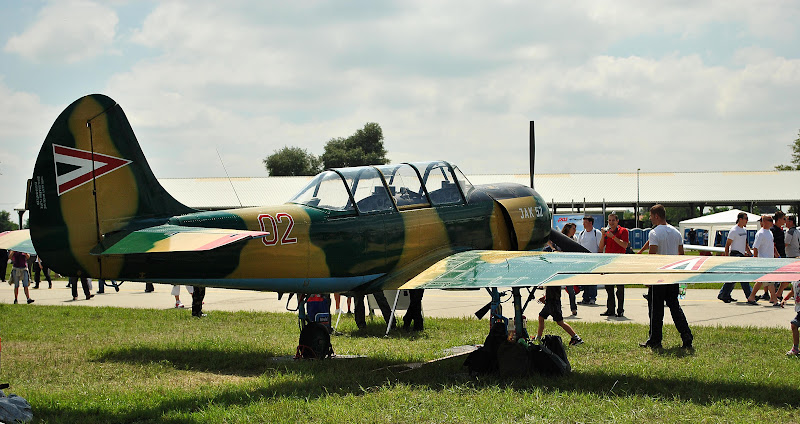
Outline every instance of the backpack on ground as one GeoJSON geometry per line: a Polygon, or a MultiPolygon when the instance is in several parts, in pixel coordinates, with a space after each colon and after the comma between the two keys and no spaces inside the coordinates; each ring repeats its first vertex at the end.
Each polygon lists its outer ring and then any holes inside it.
{"type": "Polygon", "coordinates": [[[506,342],[508,335],[506,325],[502,323],[495,323],[492,327],[485,341],[483,346],[469,354],[464,362],[464,366],[468,367],[470,374],[485,374],[495,372],[498,370],[497,352],[500,345],[506,342]]]}
{"type": "Polygon", "coordinates": [[[530,369],[544,376],[558,376],[568,374],[571,370],[561,338],[556,335],[546,335],[541,344],[532,344],[529,348],[530,369]]]}
{"type": "Polygon", "coordinates": [[[326,327],[330,334],[332,330],[330,308],[330,298],[328,295],[316,294],[311,294],[306,300],[306,309],[307,319],[312,322],[316,322],[320,323],[326,327]]]}
{"type": "Polygon", "coordinates": [[[332,357],[334,354],[330,339],[330,334],[327,328],[322,324],[318,322],[307,322],[300,334],[298,346],[296,352],[295,359],[303,358],[304,359],[322,359],[332,357]]]}
{"type": "Polygon", "coordinates": [[[498,347],[497,356],[498,369],[500,376],[505,378],[521,376],[528,376],[530,369],[529,353],[527,347],[515,342],[507,341],[498,347]]]}

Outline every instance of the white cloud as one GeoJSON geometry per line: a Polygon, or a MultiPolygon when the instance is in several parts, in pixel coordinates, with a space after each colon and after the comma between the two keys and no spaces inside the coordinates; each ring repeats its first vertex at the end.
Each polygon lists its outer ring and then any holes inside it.
{"type": "Polygon", "coordinates": [[[81,0],[60,2],[56,1],[45,6],[39,13],[36,20],[24,32],[9,39],[4,48],[6,52],[18,54],[31,61],[49,63],[75,63],[110,51],[114,40],[116,29],[119,20],[115,10],[97,3],[81,0]]]}

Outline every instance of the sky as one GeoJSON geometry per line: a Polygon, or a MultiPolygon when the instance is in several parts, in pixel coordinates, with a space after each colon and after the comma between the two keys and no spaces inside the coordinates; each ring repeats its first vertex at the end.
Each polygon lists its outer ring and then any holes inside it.
{"type": "Polygon", "coordinates": [[[268,176],[261,160],[284,146],[297,146],[319,155],[329,139],[349,136],[369,121],[381,125],[391,162],[443,159],[459,165],[465,173],[528,173],[529,121],[536,121],[536,173],[767,170],[790,161],[790,147],[800,131],[800,4],[791,0],[751,0],[642,2],[637,0],[556,2],[506,1],[250,1],[0,0],[0,210],[11,210],[25,199],[25,182],[30,177],[41,144],[59,112],[85,94],[102,93],[116,100],[126,113],[157,178],[225,176],[221,159],[230,176],[268,176]]]}

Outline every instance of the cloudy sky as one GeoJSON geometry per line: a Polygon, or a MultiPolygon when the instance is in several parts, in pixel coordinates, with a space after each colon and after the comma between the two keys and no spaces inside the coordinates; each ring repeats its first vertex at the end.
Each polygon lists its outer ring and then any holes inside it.
{"type": "Polygon", "coordinates": [[[24,186],[44,138],[57,115],[74,100],[88,93],[103,93],[115,99],[126,112],[157,177],[224,176],[217,148],[231,176],[266,176],[261,159],[285,145],[302,147],[319,155],[328,139],[349,135],[369,121],[381,124],[391,161],[448,159],[469,173],[527,173],[528,121],[536,121],[537,172],[598,172],[768,170],[789,160],[790,147],[800,128],[800,2],[789,0],[531,2],[527,1],[223,1],[21,1],[0,1],[0,209],[10,210],[24,199],[24,186]]]}

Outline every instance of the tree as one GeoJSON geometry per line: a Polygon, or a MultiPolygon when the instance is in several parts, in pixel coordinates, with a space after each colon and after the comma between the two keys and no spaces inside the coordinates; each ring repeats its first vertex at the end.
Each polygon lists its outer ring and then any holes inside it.
{"type": "Polygon", "coordinates": [[[385,164],[389,163],[384,146],[383,141],[384,137],[380,125],[376,123],[370,122],[365,124],[363,128],[358,130],[352,135],[346,138],[334,138],[328,141],[325,146],[325,150],[321,157],[323,163],[325,168],[333,168],[385,164]]]}
{"type": "Polygon", "coordinates": [[[321,170],[321,159],[305,150],[298,147],[285,147],[276,151],[262,161],[271,176],[308,176],[318,174],[321,170]]]}
{"type": "Polygon", "coordinates": [[[0,232],[5,231],[16,230],[20,227],[10,219],[10,213],[6,211],[0,211],[0,232]]]}
{"type": "Polygon", "coordinates": [[[800,130],[798,130],[798,137],[793,143],[788,146],[792,148],[792,157],[791,161],[793,165],[779,165],[774,168],[779,171],[794,170],[800,170],[800,130]]]}

